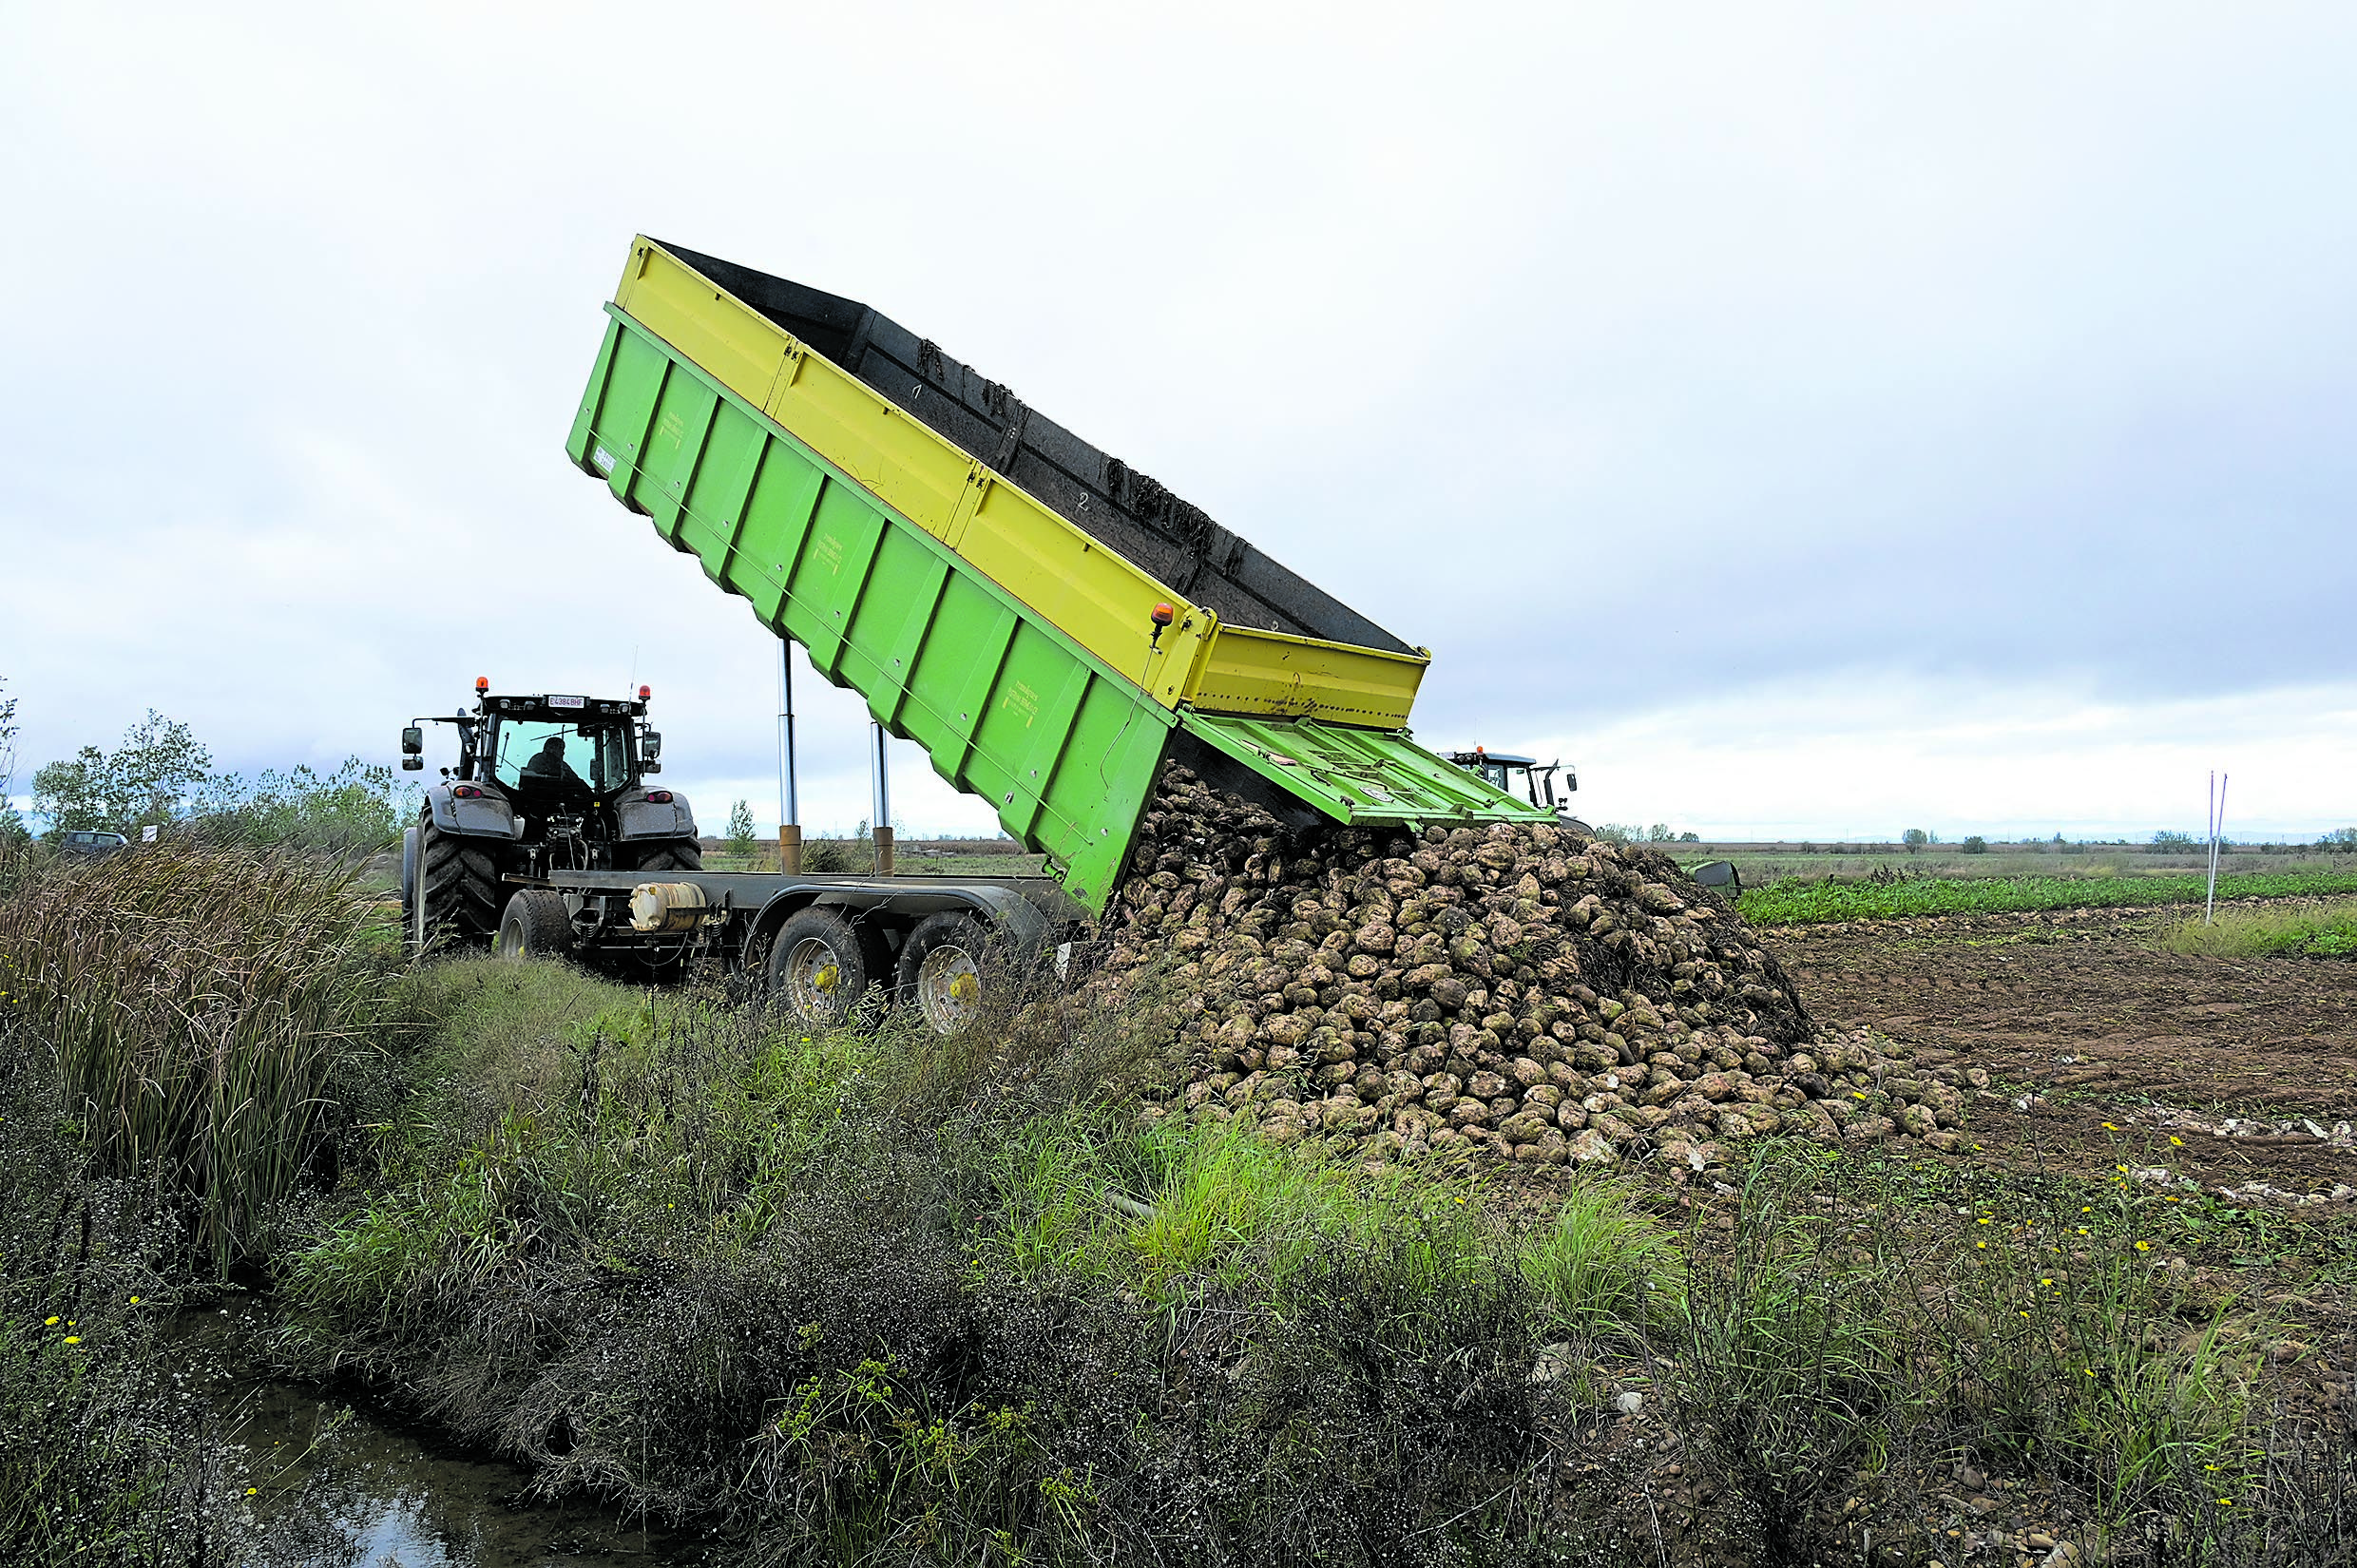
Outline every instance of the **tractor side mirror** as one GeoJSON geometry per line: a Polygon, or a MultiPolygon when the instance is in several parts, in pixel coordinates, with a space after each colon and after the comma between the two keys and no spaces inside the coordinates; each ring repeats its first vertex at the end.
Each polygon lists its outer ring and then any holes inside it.
{"type": "Polygon", "coordinates": [[[660,733],[650,729],[642,733],[642,753],[647,761],[651,763],[658,761],[661,754],[661,736],[660,733]]]}
{"type": "Polygon", "coordinates": [[[401,761],[400,766],[403,771],[422,771],[425,765],[421,756],[404,756],[401,761]]]}
{"type": "Polygon", "coordinates": [[[661,762],[657,760],[646,760],[642,765],[641,772],[644,774],[658,774],[661,773],[662,769],[661,762]]]}
{"type": "Polygon", "coordinates": [[[421,754],[423,749],[423,732],[421,726],[412,725],[405,727],[401,733],[401,751],[406,755],[415,756],[421,754]]]}

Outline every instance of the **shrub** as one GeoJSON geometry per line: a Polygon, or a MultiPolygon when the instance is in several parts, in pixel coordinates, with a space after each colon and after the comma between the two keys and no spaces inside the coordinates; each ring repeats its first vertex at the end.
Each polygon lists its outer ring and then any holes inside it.
{"type": "Polygon", "coordinates": [[[286,1276],[299,1355],[386,1381],[458,1435],[531,1462],[546,1493],[583,1487],[731,1532],[743,1560],[1209,1560],[1298,1557],[1370,1563],[1533,1539],[1542,1495],[1522,1485],[1551,1419],[1529,1372],[1543,1330],[1597,1329],[1643,1313],[1648,1283],[1675,1277],[1659,1237],[1600,1193],[1528,1250],[1470,1187],[1332,1164],[1221,1128],[1136,1123],[1137,1021],[1030,1004],[993,1025],[985,1049],[926,1057],[923,1037],[879,1032],[806,1036],[787,1022],[679,994],[642,997],[546,965],[433,966],[401,984],[398,1005],[437,1022],[412,1062],[421,1089],[385,1145],[383,1172],[340,1217],[324,1217],[286,1276]]]}
{"type": "Polygon", "coordinates": [[[1983,836],[1975,834],[1964,837],[1960,845],[1961,852],[1968,854],[1985,854],[1988,851],[1988,844],[1983,836]]]}

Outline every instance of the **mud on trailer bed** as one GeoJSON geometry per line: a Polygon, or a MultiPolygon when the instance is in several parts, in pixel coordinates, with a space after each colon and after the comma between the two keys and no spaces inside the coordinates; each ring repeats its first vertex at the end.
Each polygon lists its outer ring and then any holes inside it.
{"type": "Polygon", "coordinates": [[[993,977],[1048,958],[1082,930],[1087,913],[1050,878],[893,876],[679,871],[656,880],[634,870],[551,870],[542,878],[509,878],[523,884],[508,899],[497,935],[502,956],[603,958],[640,966],[650,974],[677,975],[706,959],[765,986],[808,1024],[825,1027],[849,1020],[873,986],[890,1002],[916,1007],[937,1033],[953,1034],[971,1019],[993,977]]]}

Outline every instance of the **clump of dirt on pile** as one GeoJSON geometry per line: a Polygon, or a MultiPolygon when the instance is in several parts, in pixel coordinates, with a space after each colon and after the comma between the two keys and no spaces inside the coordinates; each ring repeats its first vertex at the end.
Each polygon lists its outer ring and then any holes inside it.
{"type": "Polygon", "coordinates": [[[1240,1120],[1280,1143],[1311,1138],[1372,1158],[1476,1156],[1552,1166],[1657,1156],[1696,1171],[1720,1161],[1725,1140],[1792,1130],[1832,1141],[1910,1137],[1951,1147],[1963,1099],[1951,1085],[1914,1073],[1892,1043],[1817,1032],[1779,966],[1725,901],[1690,882],[1663,854],[1535,824],[1406,831],[1334,828],[1290,832],[1262,807],[1168,764],[1143,819],[1125,883],[1105,914],[1105,944],[1079,996],[1089,1007],[1125,1005],[1147,978],[1175,1003],[1172,1052],[1184,1088],[1147,1114],[1240,1120]]]}

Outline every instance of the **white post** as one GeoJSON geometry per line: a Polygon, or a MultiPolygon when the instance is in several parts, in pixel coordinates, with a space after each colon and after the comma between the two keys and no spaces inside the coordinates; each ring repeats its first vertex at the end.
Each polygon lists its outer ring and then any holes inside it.
{"type": "Polygon", "coordinates": [[[2209,848],[2208,886],[2204,924],[2213,924],[2215,889],[2225,804],[2226,775],[2213,773],[2212,799],[2209,815],[2210,843],[2209,848]]]}

